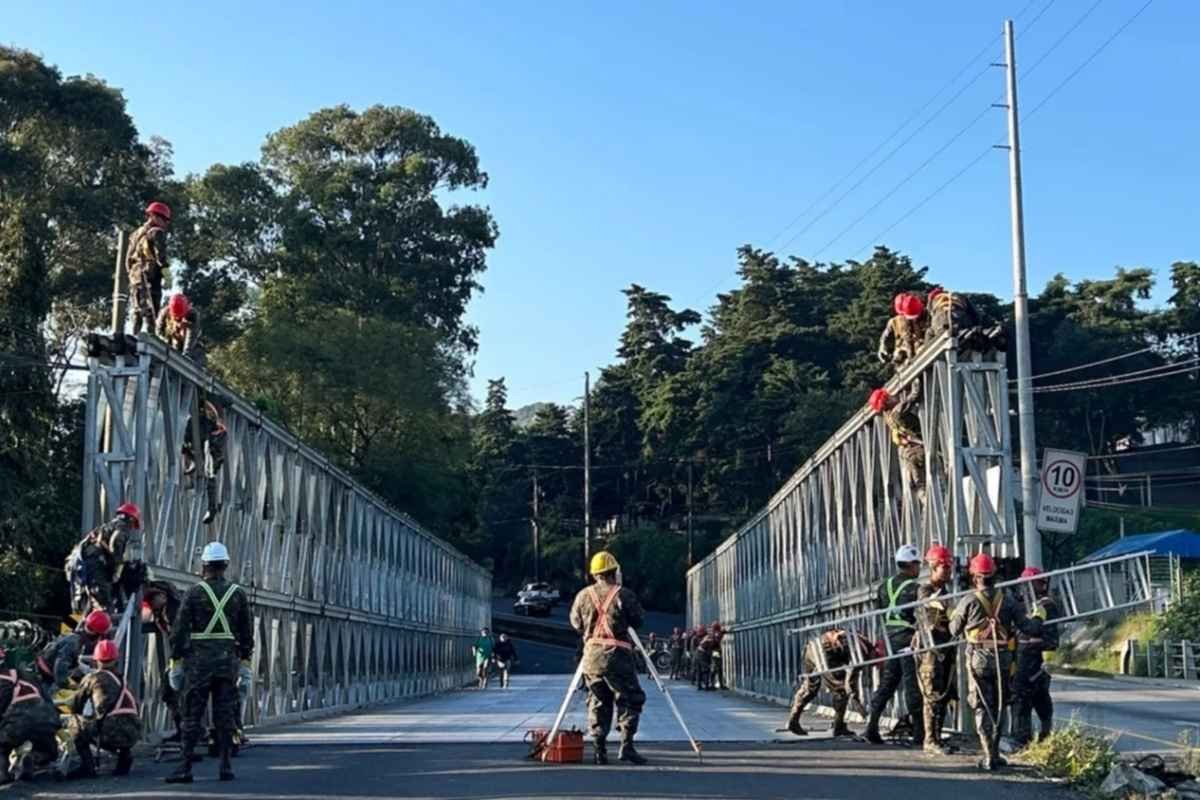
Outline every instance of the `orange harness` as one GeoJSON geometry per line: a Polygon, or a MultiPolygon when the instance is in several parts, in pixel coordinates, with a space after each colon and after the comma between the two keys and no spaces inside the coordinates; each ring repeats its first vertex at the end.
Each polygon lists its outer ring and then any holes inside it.
{"type": "Polygon", "coordinates": [[[8,682],[14,684],[14,689],[11,701],[11,705],[15,705],[19,703],[32,701],[41,699],[41,692],[32,684],[19,678],[14,668],[6,673],[0,673],[0,679],[8,682]]]}
{"type": "Polygon", "coordinates": [[[139,716],[139,713],[136,701],[132,694],[121,680],[113,673],[107,670],[97,668],[96,672],[111,677],[121,688],[121,693],[115,706],[104,718],[129,715],[135,716],[139,716]]]}
{"type": "Polygon", "coordinates": [[[632,644],[616,638],[608,618],[608,613],[613,605],[620,590],[620,586],[613,586],[608,595],[602,600],[596,590],[595,586],[590,586],[589,590],[597,612],[597,621],[593,636],[589,638],[587,643],[605,646],[610,646],[632,651],[632,644]]]}

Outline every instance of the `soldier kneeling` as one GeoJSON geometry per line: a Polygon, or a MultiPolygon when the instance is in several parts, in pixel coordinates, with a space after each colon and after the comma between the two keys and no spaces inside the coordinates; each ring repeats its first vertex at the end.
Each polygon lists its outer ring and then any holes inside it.
{"type": "Polygon", "coordinates": [[[94,653],[96,669],[84,677],[71,702],[72,715],[68,718],[67,727],[74,741],[80,761],[79,767],[71,772],[68,777],[94,777],[96,772],[93,745],[117,754],[117,762],[112,774],[116,776],[128,775],[132,765],[132,748],[140,738],[140,724],[137,703],[121,678],[111,671],[119,657],[118,648],[110,639],[97,643],[94,653]],[[90,700],[93,712],[85,717],[84,712],[90,700]]]}

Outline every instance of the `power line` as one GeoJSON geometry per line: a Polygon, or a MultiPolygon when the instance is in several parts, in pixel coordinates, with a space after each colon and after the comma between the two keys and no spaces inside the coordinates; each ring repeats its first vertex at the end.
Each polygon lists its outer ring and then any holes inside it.
{"type": "Polygon", "coordinates": [[[1195,371],[1200,369],[1200,358],[1175,363],[1153,368],[1149,370],[1143,370],[1094,381],[1086,381],[1050,386],[1032,388],[1035,393],[1057,392],[1098,389],[1164,378],[1195,371]],[[1128,377],[1151,371],[1155,371],[1155,374],[1146,374],[1139,377],[1128,377]],[[1164,372],[1157,371],[1166,368],[1172,368],[1164,372]]]}
{"type": "MultiPolygon", "coordinates": [[[[1134,356],[1158,350],[1162,345],[1151,345],[1151,346],[1076,366],[1046,372],[1031,376],[1031,380],[1083,370],[1091,367],[1103,365],[1134,356]]],[[[1181,343],[1200,336],[1200,332],[1193,334],[1182,335],[1179,339],[1175,340],[1175,344],[1181,343]]],[[[1018,383],[1018,379],[1009,379],[1010,384],[1018,383]]]]}

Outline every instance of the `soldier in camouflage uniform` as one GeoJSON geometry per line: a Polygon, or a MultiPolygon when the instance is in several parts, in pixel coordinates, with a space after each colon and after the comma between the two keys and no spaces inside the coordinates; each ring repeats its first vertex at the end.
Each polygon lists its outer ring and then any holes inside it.
{"type": "MultiPolygon", "coordinates": [[[[1053,703],[1050,692],[1051,678],[1044,665],[1044,652],[1056,650],[1059,642],[1059,625],[1044,625],[1039,635],[1033,637],[1020,632],[1017,638],[1016,671],[1013,681],[1015,712],[1013,739],[1021,747],[1032,741],[1032,714],[1035,710],[1039,719],[1039,741],[1048,736],[1053,730],[1053,703]]],[[[1049,589],[1049,580],[1042,578],[1031,582],[1039,607],[1045,612],[1045,621],[1049,622],[1060,617],[1057,603],[1049,589]]],[[[1042,569],[1028,566],[1021,574],[1022,579],[1042,575],[1042,569]]]]}
{"type": "Polygon", "coordinates": [[[166,241],[171,218],[171,209],[164,203],[156,201],[149,204],[146,210],[147,221],[134,231],[129,241],[126,259],[126,268],[129,280],[129,289],[134,320],[132,332],[135,336],[141,332],[143,326],[152,332],[161,306],[163,273],[167,265],[166,241]]]}
{"type": "Polygon", "coordinates": [[[83,625],[76,630],[62,635],[49,642],[37,656],[35,663],[47,697],[56,691],[70,688],[74,682],[83,676],[79,664],[81,656],[90,655],[98,642],[108,635],[112,627],[111,619],[107,613],[101,610],[93,610],[85,619],[83,625]]]}
{"type": "Polygon", "coordinates": [[[890,364],[897,369],[916,355],[924,343],[929,320],[925,313],[924,303],[917,294],[903,293],[896,296],[894,303],[895,314],[888,322],[880,338],[877,355],[881,363],[890,364]]]}
{"type": "Polygon", "coordinates": [[[134,503],[125,503],[118,507],[112,521],[90,531],[68,555],[65,570],[72,588],[74,610],[81,614],[91,609],[102,609],[112,613],[118,612],[114,590],[120,579],[125,561],[125,551],[133,530],[140,529],[140,509],[134,503]]]}
{"type": "MultiPolygon", "coordinates": [[[[217,478],[224,463],[227,432],[220,409],[210,400],[206,398],[202,400],[199,430],[202,444],[206,501],[206,512],[202,520],[206,525],[214,519],[221,506],[218,500],[218,485],[217,478]]],[[[184,442],[181,449],[184,466],[184,474],[189,476],[195,473],[197,461],[196,456],[196,448],[193,442],[192,420],[190,416],[185,424],[184,442]]]]}
{"type": "Polygon", "coordinates": [[[929,294],[929,324],[926,336],[930,341],[944,333],[963,334],[980,325],[980,318],[974,307],[966,297],[960,294],[948,292],[937,286],[929,294]]]}
{"type": "Polygon", "coordinates": [[[185,294],[177,293],[171,297],[166,306],[161,309],[156,319],[155,328],[157,335],[173,349],[190,358],[202,367],[206,365],[206,356],[202,338],[198,313],[185,294]]]}
{"type": "Polygon", "coordinates": [[[67,720],[67,727],[73,739],[81,765],[67,777],[95,777],[96,771],[92,747],[96,746],[117,754],[117,762],[112,774],[116,776],[128,775],[133,762],[132,748],[140,738],[140,721],[137,703],[121,678],[113,671],[120,654],[114,642],[105,639],[97,645],[94,656],[97,668],[84,677],[70,704],[72,713],[67,720]],[[89,702],[92,709],[91,714],[84,716],[89,702]]]}
{"type": "Polygon", "coordinates": [[[171,634],[172,657],[171,683],[178,692],[186,679],[187,691],[184,696],[183,762],[166,781],[170,783],[192,783],[192,756],[201,734],[201,720],[211,694],[213,719],[217,734],[217,747],[220,758],[219,778],[223,781],[234,780],[230,761],[237,722],[239,681],[248,683],[254,643],[249,599],[242,589],[225,578],[230,554],[220,542],[210,542],[201,554],[203,579],[186,592],[171,634]]]}
{"type": "Polygon", "coordinates": [[[644,764],[647,760],[637,752],[633,742],[646,697],[638,682],[630,630],[642,626],[644,613],[636,595],[620,585],[618,562],[609,552],[601,551],[592,557],[590,569],[596,583],[581,590],[574,599],[570,614],[571,625],[584,637],[583,675],[588,687],[588,712],[590,732],[593,738],[595,764],[607,764],[606,738],[611,727],[614,705],[618,715],[617,726],[621,735],[619,760],[635,764],[644,764]]]}
{"type": "MultiPolygon", "coordinates": [[[[32,779],[36,760],[46,763],[53,762],[57,754],[56,733],[59,727],[59,717],[57,711],[34,684],[23,679],[16,669],[0,670],[0,785],[10,782],[9,764],[11,752],[29,741],[34,749],[21,760],[20,777],[24,780],[32,779]]],[[[7,658],[4,650],[0,647],[0,664],[7,658]]]]}
{"type": "Polygon", "coordinates": [[[1002,727],[1001,713],[1009,694],[1008,677],[1011,660],[1009,645],[1011,637],[1017,632],[1030,636],[1040,636],[1045,610],[1038,607],[1033,616],[1027,616],[1024,605],[1001,589],[995,589],[996,564],[989,554],[982,553],[971,559],[969,570],[975,591],[961,600],[950,621],[950,633],[956,637],[965,634],[966,642],[965,658],[970,682],[970,701],[982,749],[982,756],[977,766],[986,771],[992,771],[1008,763],[999,755],[998,742],[1002,727]]]}
{"type": "MultiPolygon", "coordinates": [[[[854,735],[844,722],[848,703],[854,702],[859,713],[864,713],[860,698],[861,670],[846,668],[820,675],[811,674],[827,669],[846,667],[851,663],[851,635],[844,629],[832,629],[822,634],[819,639],[810,639],[805,648],[803,664],[806,675],[794,696],[786,726],[795,735],[803,736],[808,734],[800,722],[804,709],[818,694],[823,683],[832,696],[835,716],[832,731],[833,737],[854,735]]],[[[869,640],[855,633],[854,645],[858,647],[860,660],[869,657],[874,648],[869,640]]]]}
{"type": "Polygon", "coordinates": [[[873,391],[869,398],[869,406],[877,413],[881,413],[900,458],[905,479],[919,504],[924,500],[926,453],[923,443],[919,410],[921,398],[920,382],[915,382],[895,397],[882,388],[873,391]]]}
{"type": "MultiPolygon", "coordinates": [[[[931,755],[947,755],[950,751],[943,745],[941,734],[949,702],[957,698],[956,663],[956,647],[950,646],[922,653],[917,656],[918,664],[917,673],[923,699],[923,714],[925,731],[924,752],[931,755]]],[[[949,627],[951,610],[942,598],[954,592],[951,582],[954,559],[948,548],[936,544],[927,551],[925,559],[930,568],[930,581],[918,589],[918,600],[929,601],[917,609],[918,630],[929,636],[935,646],[952,641],[949,627]]]]}

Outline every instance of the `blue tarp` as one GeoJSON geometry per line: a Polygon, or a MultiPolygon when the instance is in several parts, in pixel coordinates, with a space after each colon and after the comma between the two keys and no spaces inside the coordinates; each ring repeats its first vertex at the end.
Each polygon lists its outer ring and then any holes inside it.
{"type": "Polygon", "coordinates": [[[1200,559],[1200,533],[1184,529],[1126,536],[1088,555],[1080,563],[1090,562],[1142,551],[1150,551],[1155,555],[1174,555],[1182,558],[1200,559]]]}

